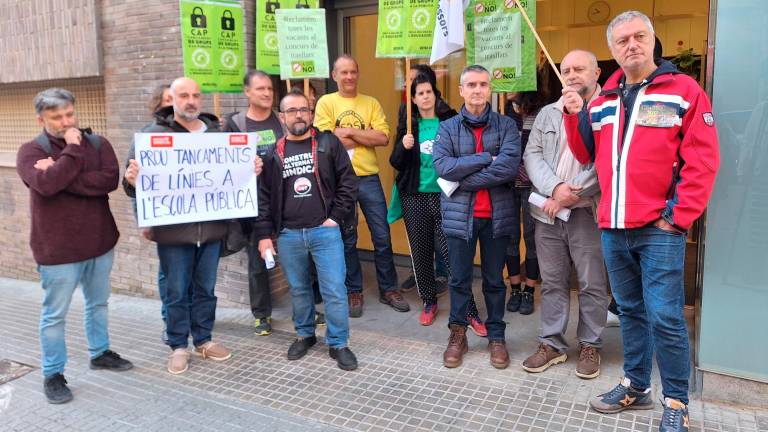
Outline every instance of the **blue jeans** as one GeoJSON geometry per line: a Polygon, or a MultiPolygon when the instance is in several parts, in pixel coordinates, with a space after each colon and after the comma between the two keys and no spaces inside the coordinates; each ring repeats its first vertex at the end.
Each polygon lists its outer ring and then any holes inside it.
{"type": "Polygon", "coordinates": [[[506,287],[503,280],[503,269],[505,264],[506,248],[509,241],[509,236],[493,237],[491,219],[474,218],[471,239],[466,240],[455,237],[447,237],[450,267],[452,272],[449,284],[451,307],[449,324],[457,324],[465,327],[469,324],[466,318],[469,313],[471,301],[473,297],[472,289],[474,258],[478,240],[480,243],[481,265],[483,282],[482,288],[488,315],[486,322],[489,340],[498,341],[505,341],[505,324],[503,320],[505,308],[506,287]]]}
{"type": "Polygon", "coordinates": [[[315,335],[315,307],[310,268],[312,260],[316,268],[320,292],[324,301],[327,327],[326,338],[327,345],[334,348],[342,348],[348,346],[349,330],[347,292],[344,282],[346,274],[345,267],[341,265],[344,255],[344,246],[339,227],[319,227],[300,229],[282,229],[277,239],[277,246],[281,259],[280,263],[290,288],[293,311],[293,318],[297,336],[303,338],[315,335]]]}
{"type": "Polygon", "coordinates": [[[619,309],[624,352],[624,373],[636,388],[649,388],[654,350],[660,371],[664,395],[688,404],[688,384],[690,372],[690,358],[688,332],[683,312],[684,302],[684,292],[683,279],[686,237],[682,234],[667,232],[653,226],[622,230],[602,230],[603,252],[613,294],[619,309]]]}
{"type": "MultiPolygon", "coordinates": [[[[158,293],[161,300],[161,314],[164,324],[167,320],[167,315],[166,300],[165,300],[167,289],[165,274],[163,272],[161,265],[158,270],[158,293]]],[[[159,254],[159,244],[158,246],[158,256],[159,254]]]]}
{"type": "MultiPolygon", "coordinates": [[[[385,197],[378,174],[359,177],[358,202],[363,213],[370,231],[374,247],[374,258],[380,294],[398,289],[396,270],[394,264],[389,225],[386,218],[387,212],[387,206],[385,197]]],[[[357,248],[358,235],[357,230],[357,215],[355,214],[341,231],[344,245],[344,256],[346,264],[346,278],[345,282],[348,292],[363,292],[363,278],[357,248]]]]}
{"type": "Polygon", "coordinates": [[[45,377],[64,372],[67,359],[67,353],[65,339],[65,319],[74,291],[79,283],[81,284],[85,302],[84,315],[84,324],[90,359],[96,358],[109,349],[108,322],[108,300],[111,292],[109,279],[113,261],[114,249],[100,256],[79,262],[56,265],[39,265],[38,269],[44,294],[39,329],[42,357],[42,372],[45,377]]]}
{"type": "Polygon", "coordinates": [[[158,253],[162,270],[166,279],[166,294],[164,302],[167,310],[167,323],[168,345],[173,349],[188,347],[188,339],[191,332],[194,345],[199,346],[210,340],[214,324],[217,299],[214,293],[221,243],[217,240],[200,245],[158,245],[158,253]]]}

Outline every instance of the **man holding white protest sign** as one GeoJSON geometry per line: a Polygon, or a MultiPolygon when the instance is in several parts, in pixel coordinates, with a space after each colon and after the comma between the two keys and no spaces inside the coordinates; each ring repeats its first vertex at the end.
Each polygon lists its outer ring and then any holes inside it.
{"type": "MultiPolygon", "coordinates": [[[[217,299],[214,293],[221,243],[227,231],[226,220],[213,220],[234,218],[233,211],[224,211],[233,206],[238,207],[243,214],[249,213],[248,202],[256,199],[255,192],[245,188],[225,190],[226,183],[242,182],[241,177],[227,169],[223,181],[216,183],[217,188],[196,200],[197,195],[187,192],[199,188],[205,190],[213,186],[215,174],[210,170],[198,171],[184,175],[176,167],[170,168],[169,159],[173,159],[180,166],[224,160],[229,164],[233,163],[232,159],[252,161],[257,176],[261,168],[261,161],[255,156],[252,148],[238,146],[248,143],[247,135],[230,136],[230,148],[201,148],[214,137],[199,140],[201,145],[198,151],[181,148],[181,139],[171,133],[198,133],[219,132],[219,121],[214,115],[200,112],[201,96],[200,85],[188,78],[179,78],[170,85],[174,105],[158,111],[154,124],[143,131],[153,135],[137,138],[150,140],[151,151],[140,151],[138,161],[134,158],[137,142],[132,145],[125,180],[131,187],[125,189],[130,196],[136,196],[138,183],[137,209],[140,226],[152,226],[150,238],[157,242],[160,264],[167,281],[166,295],[168,344],[173,351],[169,357],[167,370],[174,375],[187,371],[189,362],[188,341],[191,332],[196,354],[215,361],[224,361],[231,357],[231,351],[219,343],[213,342],[211,334],[213,329],[217,299]],[[151,175],[140,173],[141,165],[151,175]],[[153,173],[164,171],[165,176],[153,173]],[[174,138],[179,141],[176,148],[174,138]]],[[[255,188],[255,178],[249,179],[255,188]]]]}
{"type": "Polygon", "coordinates": [[[258,247],[263,259],[274,252],[272,237],[277,236],[278,251],[288,259],[281,260],[282,270],[290,286],[297,339],[291,345],[287,354],[288,360],[299,360],[316,343],[314,298],[311,281],[310,267],[312,260],[316,268],[320,291],[325,303],[327,329],[326,341],[329,346],[329,354],[343,371],[357,369],[357,360],[348,347],[349,329],[347,294],[345,283],[344,246],[339,226],[354,206],[358,188],[358,179],[339,139],[329,132],[318,132],[311,127],[312,117],[308,100],[302,93],[293,91],[284,97],[280,105],[280,117],[286,126],[286,136],[278,141],[276,148],[265,157],[264,175],[259,186],[259,214],[254,225],[254,235],[259,241],[258,247]]]}

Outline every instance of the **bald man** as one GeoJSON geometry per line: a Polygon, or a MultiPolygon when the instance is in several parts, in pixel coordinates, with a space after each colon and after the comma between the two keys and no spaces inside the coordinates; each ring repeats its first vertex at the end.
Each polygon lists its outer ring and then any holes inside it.
{"type": "MultiPolygon", "coordinates": [[[[231,351],[219,343],[212,341],[212,337],[217,299],[214,293],[221,242],[227,231],[226,221],[211,221],[151,227],[146,237],[158,243],[158,254],[161,268],[166,277],[167,291],[163,301],[167,311],[167,343],[171,349],[167,366],[168,373],[179,374],[187,372],[189,362],[188,339],[191,333],[196,355],[215,361],[223,361],[231,358],[231,351]]],[[[194,80],[187,78],[177,78],[172,84],[170,89],[173,100],[172,106],[162,108],[156,112],[154,123],[143,131],[147,133],[203,133],[220,132],[218,118],[211,114],[201,112],[201,88],[194,80]]],[[[140,166],[134,158],[135,148],[132,144],[129,154],[129,164],[125,174],[124,188],[129,196],[135,197],[135,182],[140,166]]]]}
{"type": "MultiPolygon", "coordinates": [[[[543,208],[530,206],[531,215],[536,221],[535,238],[542,279],[541,294],[541,331],[538,350],[523,362],[523,369],[532,373],[542,372],[553,365],[564,362],[567,358],[568,343],[565,336],[570,308],[570,282],[571,262],[575,267],[579,285],[579,322],[576,335],[580,346],[576,375],[585,379],[596,378],[600,373],[600,359],[601,335],[606,323],[607,309],[610,299],[600,242],[600,235],[594,213],[601,192],[593,163],[582,164],[576,159],[567,144],[563,121],[564,107],[562,96],[558,101],[542,108],[535,121],[524,156],[525,165],[535,192],[547,198],[543,208]],[[567,221],[555,217],[563,209],[570,209],[570,215],[567,221]]],[[[575,49],[565,56],[560,65],[561,73],[567,85],[578,90],[578,95],[590,102],[601,93],[597,82],[600,72],[594,53],[575,49]]]]}

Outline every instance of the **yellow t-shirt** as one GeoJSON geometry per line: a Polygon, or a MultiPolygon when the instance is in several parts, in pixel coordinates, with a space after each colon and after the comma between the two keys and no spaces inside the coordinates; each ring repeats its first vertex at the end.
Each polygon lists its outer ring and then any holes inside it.
{"type": "MultiPolygon", "coordinates": [[[[332,131],[339,127],[349,127],[364,130],[372,129],[385,133],[389,138],[389,129],[384,112],[380,104],[375,98],[360,94],[353,98],[345,98],[335,92],[323,96],[318,100],[315,109],[314,126],[321,131],[332,131]]],[[[378,174],[379,170],[375,148],[359,145],[351,153],[351,160],[355,173],[359,176],[378,174]]]]}

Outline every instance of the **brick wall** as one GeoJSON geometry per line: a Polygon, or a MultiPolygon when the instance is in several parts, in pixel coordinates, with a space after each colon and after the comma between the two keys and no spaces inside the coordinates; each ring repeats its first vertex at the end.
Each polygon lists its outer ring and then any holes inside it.
{"type": "MultiPolygon", "coordinates": [[[[146,104],[153,89],[160,84],[169,82],[183,74],[182,51],[179,30],[178,2],[150,0],[102,0],[99,5],[101,16],[101,31],[106,103],[107,129],[106,135],[113,145],[120,161],[124,164],[133,133],[150,120],[146,104]]],[[[112,274],[113,288],[119,292],[151,297],[157,297],[156,277],[158,268],[155,245],[139,237],[129,200],[120,189],[110,194],[111,206],[121,234],[112,274]]],[[[29,228],[28,193],[12,167],[1,167],[0,173],[0,276],[33,280],[38,278],[28,244],[29,228]]],[[[218,274],[217,293],[221,303],[248,303],[247,282],[247,260],[244,251],[221,260],[218,274]]],[[[246,6],[246,41],[248,66],[253,67],[253,2],[244,2],[246,6]]],[[[221,112],[226,113],[243,108],[248,104],[242,95],[221,95],[221,112]]],[[[279,291],[288,288],[278,269],[272,276],[272,288],[279,291]]],[[[213,112],[212,96],[207,95],[202,105],[205,111],[213,112]]]]}

